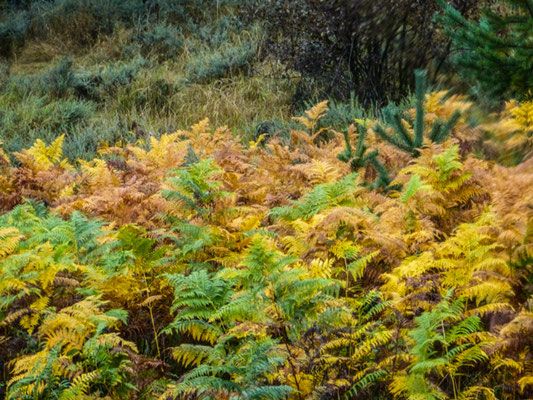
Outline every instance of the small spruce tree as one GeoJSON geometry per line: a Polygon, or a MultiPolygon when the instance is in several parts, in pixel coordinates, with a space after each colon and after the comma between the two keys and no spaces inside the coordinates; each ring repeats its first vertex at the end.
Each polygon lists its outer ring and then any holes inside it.
{"type": "Polygon", "coordinates": [[[377,171],[377,178],[370,186],[373,190],[382,187],[386,188],[390,184],[391,180],[385,167],[378,159],[379,152],[377,149],[367,153],[368,148],[365,141],[367,129],[364,123],[360,127],[355,152],[351,144],[349,132],[347,129],[343,132],[345,140],[345,148],[343,152],[336,157],[340,160],[349,163],[351,168],[354,172],[361,168],[371,165],[377,171]]]}
{"type": "Polygon", "coordinates": [[[462,16],[460,12],[443,0],[439,0],[444,10],[444,14],[438,17],[445,27],[445,31],[452,40],[455,50],[453,61],[458,68],[460,74],[476,83],[481,91],[497,99],[513,97],[521,99],[533,88],[533,0],[500,0],[490,7],[485,8],[483,15],[477,22],[469,21],[462,16]]]}
{"type": "MultiPolygon", "coordinates": [[[[404,123],[404,116],[394,105],[383,108],[383,117],[388,126],[392,129],[392,134],[379,123],[372,129],[380,138],[401,150],[410,154],[414,157],[418,157],[422,148],[425,134],[433,143],[440,143],[447,139],[452,133],[461,116],[460,110],[456,110],[446,122],[436,118],[430,130],[426,131],[425,110],[427,87],[427,71],[417,70],[415,74],[416,89],[415,94],[415,115],[412,129],[408,129],[404,123]]],[[[356,171],[360,168],[371,165],[377,173],[377,179],[370,185],[371,189],[386,188],[391,189],[398,188],[389,186],[391,180],[385,167],[378,159],[379,151],[376,149],[367,153],[368,148],[365,142],[367,130],[365,123],[357,123],[361,126],[355,151],[350,143],[350,131],[344,131],[345,145],[344,151],[337,155],[338,159],[350,164],[352,171],[356,171]]]]}
{"type": "MultiPolygon", "coordinates": [[[[425,97],[427,90],[427,71],[416,70],[415,75],[416,88],[415,93],[415,117],[413,125],[413,134],[408,130],[403,121],[403,116],[396,107],[387,106],[383,111],[383,117],[388,126],[392,128],[394,135],[389,134],[385,128],[380,124],[375,125],[374,131],[380,138],[415,157],[420,156],[419,149],[423,146],[424,135],[426,131],[425,112],[425,97]]],[[[440,143],[447,139],[452,133],[453,129],[461,117],[461,113],[457,110],[446,122],[439,119],[435,120],[431,129],[427,134],[429,139],[435,143],[440,143]]]]}

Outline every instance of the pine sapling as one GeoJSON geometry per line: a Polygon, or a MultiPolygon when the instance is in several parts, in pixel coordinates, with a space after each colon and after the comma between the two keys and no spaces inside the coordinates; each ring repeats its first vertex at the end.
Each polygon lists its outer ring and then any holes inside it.
{"type": "MultiPolygon", "coordinates": [[[[416,87],[415,94],[415,116],[413,134],[411,134],[403,121],[402,115],[396,108],[389,106],[383,110],[383,116],[387,125],[393,129],[394,134],[390,135],[381,124],[377,124],[374,131],[378,136],[401,150],[411,154],[416,158],[420,155],[419,150],[423,144],[424,134],[426,129],[425,118],[425,97],[427,90],[427,72],[418,70],[415,74],[416,87]]],[[[430,140],[436,143],[440,143],[450,136],[461,115],[457,110],[448,121],[436,120],[428,136],[430,140]]]]}
{"type": "Polygon", "coordinates": [[[360,124],[360,128],[355,151],[355,153],[351,144],[350,135],[350,130],[346,130],[343,132],[345,140],[345,148],[343,152],[337,156],[339,160],[348,163],[354,172],[361,168],[368,166],[370,164],[376,171],[378,175],[375,181],[369,186],[373,189],[377,189],[381,187],[385,188],[390,184],[391,180],[385,167],[378,159],[379,151],[375,150],[365,154],[368,148],[365,143],[365,141],[367,130],[365,124],[360,124]]]}

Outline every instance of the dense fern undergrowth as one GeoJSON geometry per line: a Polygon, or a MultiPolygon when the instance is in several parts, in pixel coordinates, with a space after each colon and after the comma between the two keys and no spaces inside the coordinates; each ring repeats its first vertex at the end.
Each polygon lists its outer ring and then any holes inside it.
{"type": "Polygon", "coordinates": [[[471,125],[472,104],[463,97],[440,92],[425,94],[419,85],[415,108],[404,113],[391,109],[385,123],[369,119],[356,121],[340,132],[324,124],[328,103],[321,102],[293,121],[300,126],[287,133],[272,133],[244,146],[227,127],[213,128],[207,118],[185,130],[127,143],[101,146],[95,159],[73,163],[63,156],[63,135],[48,144],[41,140],[17,153],[0,152],[0,359],[3,397],[13,399],[527,399],[533,397],[533,259],[531,215],[533,172],[530,155],[533,103],[509,102],[505,110],[481,126],[471,125]],[[507,166],[479,157],[484,153],[512,154],[515,166],[507,166]]]}
{"type": "Polygon", "coordinates": [[[530,73],[533,0],[427,0],[394,0],[386,17],[376,1],[104,0],[7,0],[0,3],[0,397],[10,400],[93,399],[184,400],[490,400],[533,399],[533,110],[530,73]],[[450,91],[440,91],[436,76],[442,77],[450,91]],[[377,111],[391,99],[404,99],[377,111]]]}

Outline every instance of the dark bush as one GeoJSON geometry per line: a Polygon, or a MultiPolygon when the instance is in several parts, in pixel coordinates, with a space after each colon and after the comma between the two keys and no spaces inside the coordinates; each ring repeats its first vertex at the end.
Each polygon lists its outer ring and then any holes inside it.
{"type": "Polygon", "coordinates": [[[0,57],[8,57],[11,55],[12,51],[24,44],[25,36],[29,21],[25,12],[12,17],[3,22],[0,21],[0,57]]]}
{"type": "MultiPolygon", "coordinates": [[[[438,26],[431,17],[439,8],[436,0],[296,0],[292,1],[278,0],[253,0],[244,9],[243,16],[250,23],[259,21],[264,27],[263,57],[272,55],[286,65],[288,74],[295,72],[300,75],[298,95],[302,101],[311,95],[346,99],[353,91],[366,107],[371,104],[382,104],[389,100],[397,100],[411,90],[414,84],[413,73],[415,69],[430,69],[434,77],[442,69],[449,52],[449,42],[443,37],[438,26]],[[314,92],[318,87],[319,93],[314,92]]],[[[453,0],[454,5],[467,15],[477,12],[480,0],[453,0]]]]}
{"type": "Polygon", "coordinates": [[[83,86],[82,80],[77,76],[76,76],[72,70],[72,61],[69,57],[61,60],[57,65],[49,70],[43,77],[43,88],[44,92],[47,92],[54,97],[63,97],[67,96],[69,91],[77,87],[83,86]]]}
{"type": "MultiPolygon", "coordinates": [[[[139,57],[125,63],[118,63],[106,66],[98,71],[88,72],[85,73],[85,86],[88,90],[89,96],[96,100],[101,100],[106,96],[111,96],[115,94],[118,88],[129,85],[136,77],[140,70],[148,65],[148,61],[141,57],[139,57]]],[[[82,94],[80,88],[78,88],[78,93],[82,94]]]]}
{"type": "Polygon", "coordinates": [[[119,87],[127,86],[134,80],[139,70],[146,66],[147,61],[142,57],[134,59],[127,63],[119,63],[108,65],[100,69],[91,71],[81,70],[74,70],[72,66],[72,60],[69,58],[61,59],[58,64],[47,71],[41,77],[20,79],[16,84],[18,88],[13,87],[9,88],[13,91],[17,89],[24,92],[23,88],[30,89],[30,85],[33,92],[38,91],[44,95],[49,95],[56,98],[62,98],[73,96],[78,98],[99,101],[103,100],[105,97],[114,95],[119,87]]]}

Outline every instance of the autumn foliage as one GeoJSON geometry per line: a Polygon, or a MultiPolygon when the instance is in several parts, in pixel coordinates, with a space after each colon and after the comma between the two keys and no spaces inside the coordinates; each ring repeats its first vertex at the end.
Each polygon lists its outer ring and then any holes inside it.
{"type": "Polygon", "coordinates": [[[213,128],[207,118],[186,130],[140,140],[136,143],[102,144],[97,159],[73,163],[62,157],[63,136],[48,145],[39,140],[32,147],[15,154],[0,153],[0,364],[6,399],[340,399],[527,399],[533,397],[533,257],[532,236],[533,168],[531,156],[531,103],[512,103],[491,123],[474,127],[467,122],[472,105],[464,98],[440,92],[426,95],[422,125],[416,109],[398,119],[396,129],[373,120],[357,121],[341,133],[320,124],[328,105],[321,102],[296,119],[302,127],[286,136],[277,133],[244,146],[227,128],[213,128]],[[410,152],[393,145],[398,129],[410,136],[423,126],[422,144],[410,152]],[[478,157],[481,148],[506,154],[512,151],[521,163],[509,167],[478,157]],[[437,122],[455,119],[447,139],[434,142],[430,133],[437,122]],[[360,146],[378,162],[352,163],[346,146],[360,146]],[[386,173],[388,180],[372,185],[386,173]]]}

